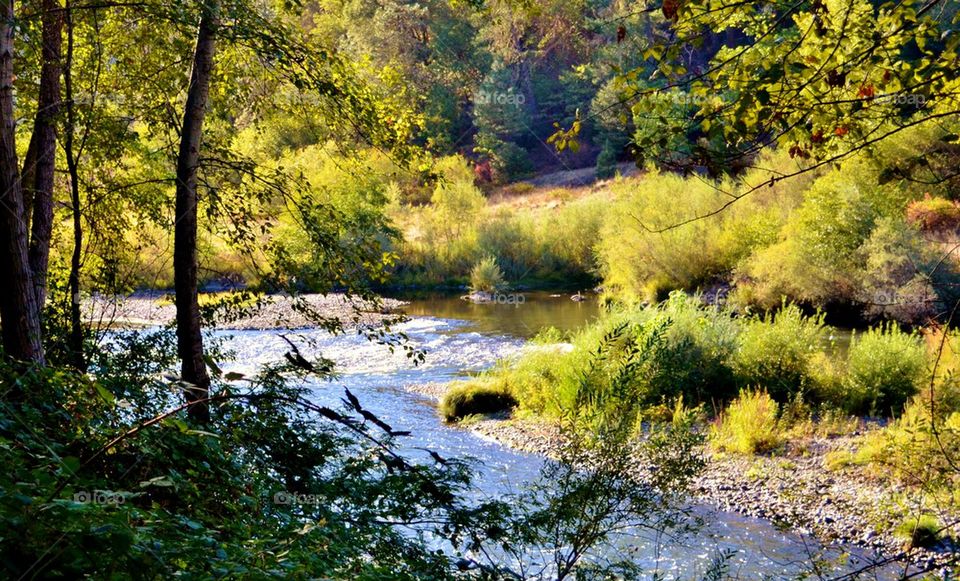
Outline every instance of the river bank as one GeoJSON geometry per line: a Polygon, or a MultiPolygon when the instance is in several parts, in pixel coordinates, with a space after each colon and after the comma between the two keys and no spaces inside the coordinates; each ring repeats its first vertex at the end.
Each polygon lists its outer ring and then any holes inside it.
{"type": "MultiPolygon", "coordinates": [[[[265,295],[260,304],[235,315],[223,314],[218,317],[215,325],[218,329],[235,330],[299,329],[316,327],[320,319],[339,322],[345,329],[378,325],[395,316],[391,311],[407,304],[403,301],[381,297],[378,304],[355,297],[333,293],[328,295],[314,294],[304,294],[294,298],[288,295],[265,295]]],[[[173,323],[177,314],[171,293],[151,292],[139,292],[125,297],[92,296],[83,302],[83,313],[87,320],[101,327],[112,326],[161,326],[173,323]]]]}
{"type": "MultiPolygon", "coordinates": [[[[861,470],[830,471],[825,464],[828,455],[835,450],[850,450],[858,433],[828,438],[814,436],[794,441],[777,455],[742,456],[727,454],[708,454],[706,467],[693,486],[694,499],[725,511],[768,520],[801,534],[810,534],[826,544],[854,545],[875,552],[886,560],[908,559],[916,567],[945,576],[947,572],[942,569],[950,556],[955,555],[956,547],[945,545],[933,549],[909,548],[893,533],[901,521],[892,505],[893,499],[905,497],[906,488],[873,478],[861,470]]],[[[513,449],[546,456],[553,455],[562,442],[556,426],[546,420],[513,417],[505,413],[464,422],[461,427],[489,440],[513,449]]],[[[445,392],[449,384],[410,385],[409,390],[438,402],[445,392]]],[[[955,522],[956,515],[943,515],[939,522],[955,522]]],[[[909,501],[911,508],[918,506],[922,498],[909,501]]]]}

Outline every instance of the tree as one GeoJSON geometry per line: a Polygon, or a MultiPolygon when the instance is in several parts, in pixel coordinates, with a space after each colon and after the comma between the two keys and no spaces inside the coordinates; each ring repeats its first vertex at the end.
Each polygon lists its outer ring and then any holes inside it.
{"type": "Polygon", "coordinates": [[[66,105],[66,118],[63,144],[69,177],[71,215],[73,231],[73,242],[68,283],[70,298],[70,322],[69,347],[74,367],[81,371],[86,371],[86,360],[84,352],[84,335],[81,311],[80,278],[83,247],[83,235],[80,190],[79,164],[82,146],[75,149],[75,139],[77,123],[77,109],[74,97],[73,72],[74,68],[75,21],[70,0],[66,1],[67,48],[66,59],[62,68],[66,105]]]}
{"type": "MultiPolygon", "coordinates": [[[[764,148],[782,147],[798,160],[798,170],[748,188],[729,203],[761,187],[842,160],[908,128],[958,116],[957,10],[951,3],[935,0],[882,3],[865,0],[824,0],[813,2],[728,3],[718,0],[663,2],[660,32],[638,49],[647,62],[617,76],[623,87],[620,99],[609,108],[632,104],[634,119],[646,128],[634,135],[637,150],[648,160],[687,172],[734,173],[748,166],[764,148]],[[664,98],[680,105],[664,110],[664,98]]],[[[564,144],[576,131],[559,131],[553,140],[564,144]]]]}
{"type": "MultiPolygon", "coordinates": [[[[183,119],[176,174],[174,265],[178,351],[182,367],[181,379],[189,385],[186,390],[187,402],[205,400],[209,394],[210,379],[205,363],[198,296],[197,224],[197,177],[204,121],[214,60],[216,31],[219,17],[220,3],[215,0],[203,4],[183,119]]],[[[208,421],[210,408],[204,401],[190,407],[190,416],[199,421],[208,421]]]]}
{"type": "Polygon", "coordinates": [[[15,22],[13,0],[3,3],[0,26],[0,245],[0,270],[8,280],[0,287],[0,315],[4,350],[9,357],[26,362],[44,364],[44,355],[41,341],[40,312],[29,264],[27,223],[16,148],[15,135],[13,72],[15,22]]]}
{"type": "MultiPolygon", "coordinates": [[[[22,182],[26,200],[32,200],[31,234],[29,250],[29,261],[38,308],[42,309],[46,301],[47,277],[54,213],[54,183],[57,137],[57,120],[61,105],[60,83],[63,12],[58,0],[43,0],[41,7],[42,46],[41,55],[42,61],[37,109],[32,136],[24,160],[22,182]]],[[[29,213],[31,208],[24,208],[29,213]]]]}

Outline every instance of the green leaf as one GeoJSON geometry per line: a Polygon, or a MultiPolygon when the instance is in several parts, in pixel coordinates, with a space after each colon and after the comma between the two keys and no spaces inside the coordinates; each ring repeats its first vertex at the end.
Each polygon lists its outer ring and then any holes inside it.
{"type": "Polygon", "coordinates": [[[111,404],[115,403],[115,396],[108,390],[99,383],[94,383],[94,387],[97,393],[106,403],[111,404]]]}
{"type": "Polygon", "coordinates": [[[204,361],[215,377],[220,377],[224,374],[222,370],[213,359],[209,354],[204,354],[204,361]]]}
{"type": "Polygon", "coordinates": [[[76,474],[79,470],[81,466],[81,462],[78,457],[69,456],[67,457],[63,457],[60,461],[64,469],[68,474],[72,475],[76,474]]]}

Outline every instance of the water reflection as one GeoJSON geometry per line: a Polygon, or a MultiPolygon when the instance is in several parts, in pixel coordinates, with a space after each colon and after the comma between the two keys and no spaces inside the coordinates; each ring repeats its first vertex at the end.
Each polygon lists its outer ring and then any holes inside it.
{"type": "Polygon", "coordinates": [[[470,321],[472,330],[485,334],[506,335],[519,338],[531,338],[543,329],[553,327],[566,331],[574,331],[597,319],[602,313],[596,295],[588,294],[585,300],[579,302],[572,300],[570,292],[558,293],[535,291],[521,293],[524,302],[517,304],[489,303],[477,304],[460,298],[461,294],[430,294],[411,297],[397,297],[410,302],[399,311],[413,317],[429,316],[444,319],[456,319],[470,321]]]}

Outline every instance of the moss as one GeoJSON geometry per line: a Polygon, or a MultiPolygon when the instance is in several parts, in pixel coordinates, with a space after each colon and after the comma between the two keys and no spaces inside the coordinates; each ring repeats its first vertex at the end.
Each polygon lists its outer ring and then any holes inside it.
{"type": "Polygon", "coordinates": [[[441,414],[447,422],[454,422],[469,416],[480,414],[488,414],[506,411],[517,406],[517,400],[505,389],[495,386],[486,385],[462,384],[450,390],[442,399],[439,409],[441,414]]]}

